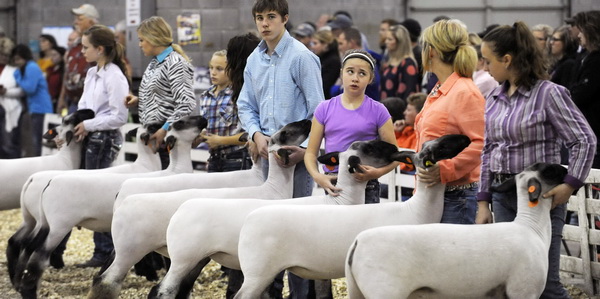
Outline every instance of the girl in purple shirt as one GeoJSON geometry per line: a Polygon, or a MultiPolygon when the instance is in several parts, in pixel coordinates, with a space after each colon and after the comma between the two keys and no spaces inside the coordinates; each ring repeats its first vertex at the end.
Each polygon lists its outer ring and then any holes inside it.
{"type": "MultiPolygon", "coordinates": [[[[316,159],[320,149],[322,139],[325,139],[325,152],[342,151],[346,150],[352,142],[372,140],[378,138],[391,144],[395,144],[395,137],[390,114],[384,106],[365,95],[366,86],[374,79],[374,59],[366,52],[362,50],[348,50],[342,62],[342,75],[343,93],[327,101],[321,102],[317,107],[314,114],[309,142],[304,158],[307,169],[316,182],[327,192],[335,196],[341,190],[334,186],[332,182],[337,177],[319,172],[316,159]]],[[[354,173],[355,178],[362,181],[375,180],[367,185],[367,192],[365,198],[365,203],[379,203],[379,186],[376,179],[396,167],[398,163],[392,163],[385,167],[377,168],[361,165],[362,173],[354,173]]],[[[325,170],[334,174],[337,170],[325,170]]]]}

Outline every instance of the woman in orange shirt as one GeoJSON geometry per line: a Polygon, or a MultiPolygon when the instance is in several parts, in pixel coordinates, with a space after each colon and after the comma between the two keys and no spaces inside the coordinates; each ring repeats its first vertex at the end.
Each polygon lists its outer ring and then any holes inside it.
{"type": "Polygon", "coordinates": [[[469,44],[467,31],[460,21],[451,19],[439,21],[425,29],[422,35],[422,54],[424,71],[433,72],[439,80],[429,95],[422,110],[416,117],[415,126],[417,134],[417,149],[421,148],[424,142],[449,134],[463,134],[470,137],[472,143],[455,158],[441,161],[426,170],[419,168],[417,174],[420,180],[426,183],[433,184],[441,182],[447,184],[444,196],[444,211],[441,223],[474,224],[477,210],[476,196],[480,171],[480,157],[483,146],[484,118],[484,98],[472,79],[477,62],[477,54],[469,44]]]}

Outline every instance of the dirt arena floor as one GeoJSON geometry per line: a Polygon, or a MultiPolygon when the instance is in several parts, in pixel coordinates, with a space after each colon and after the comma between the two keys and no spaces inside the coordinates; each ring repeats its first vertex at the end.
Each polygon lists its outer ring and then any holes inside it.
{"type": "MultiPolygon", "coordinates": [[[[50,267],[45,271],[39,293],[39,298],[59,299],[84,298],[91,286],[92,278],[99,268],[75,268],[75,264],[84,262],[90,258],[93,250],[92,232],[85,229],[74,229],[67,245],[67,249],[64,256],[65,268],[58,270],[50,267]]],[[[5,253],[7,241],[16,230],[21,222],[20,209],[5,211],[0,211],[0,299],[9,299],[20,298],[19,294],[13,289],[8,278],[5,253]]],[[[226,280],[222,277],[222,272],[218,264],[211,262],[204,270],[194,288],[192,298],[225,298],[226,280]]],[[[146,298],[149,291],[155,283],[138,276],[131,271],[124,281],[121,293],[121,298],[131,299],[146,298]]],[[[334,298],[347,298],[345,279],[338,279],[333,281],[334,298]]],[[[569,291],[573,299],[590,298],[576,288],[568,286],[569,291]]],[[[288,294],[287,284],[284,289],[284,295],[288,294]]],[[[164,276],[164,270],[158,276],[164,276]]]]}

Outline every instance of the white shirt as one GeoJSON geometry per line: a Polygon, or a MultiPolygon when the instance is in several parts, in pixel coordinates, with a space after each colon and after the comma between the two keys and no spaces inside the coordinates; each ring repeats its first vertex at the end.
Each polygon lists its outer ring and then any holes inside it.
{"type": "Polygon", "coordinates": [[[86,120],[83,122],[86,130],[92,132],[118,129],[127,122],[128,112],[124,101],[129,92],[129,87],[128,82],[125,76],[118,66],[112,63],[108,63],[102,69],[98,70],[98,66],[93,67],[88,70],[85,80],[83,93],[78,104],[78,109],[90,109],[94,111],[96,115],[93,119],[86,120]]]}

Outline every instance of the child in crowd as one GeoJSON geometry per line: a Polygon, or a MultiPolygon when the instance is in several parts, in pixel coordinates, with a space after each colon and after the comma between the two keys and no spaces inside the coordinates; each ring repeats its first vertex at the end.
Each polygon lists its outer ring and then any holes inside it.
{"type": "MultiPolygon", "coordinates": [[[[327,192],[335,196],[341,190],[334,186],[333,182],[337,177],[329,174],[334,174],[338,171],[326,169],[326,174],[318,172],[316,159],[320,149],[322,139],[325,138],[325,152],[344,151],[355,141],[371,140],[378,138],[392,144],[396,142],[390,114],[384,105],[377,102],[365,95],[366,86],[374,79],[375,61],[365,50],[349,50],[345,54],[342,64],[342,83],[344,92],[328,101],[321,102],[316,108],[312,124],[311,134],[304,158],[307,169],[316,182],[327,192]]],[[[376,168],[361,166],[361,173],[354,174],[357,180],[368,181],[365,199],[365,203],[379,203],[379,183],[377,179],[397,166],[397,163],[392,163],[386,167],[376,168]]]]}
{"type": "Polygon", "coordinates": [[[394,130],[398,147],[412,149],[416,150],[417,148],[416,133],[414,129],[414,124],[416,116],[422,109],[428,95],[424,93],[413,93],[407,99],[407,105],[404,113],[404,119],[398,120],[394,122],[394,130]]]}
{"type": "Polygon", "coordinates": [[[209,63],[209,69],[212,86],[202,94],[202,98],[200,104],[200,113],[209,121],[205,132],[201,136],[209,146],[210,157],[208,161],[208,172],[218,172],[248,169],[252,163],[245,145],[245,141],[240,141],[239,137],[243,134],[239,132],[238,119],[236,106],[232,99],[232,92],[231,81],[226,72],[227,62],[227,50],[222,50],[214,53],[209,63]]]}

